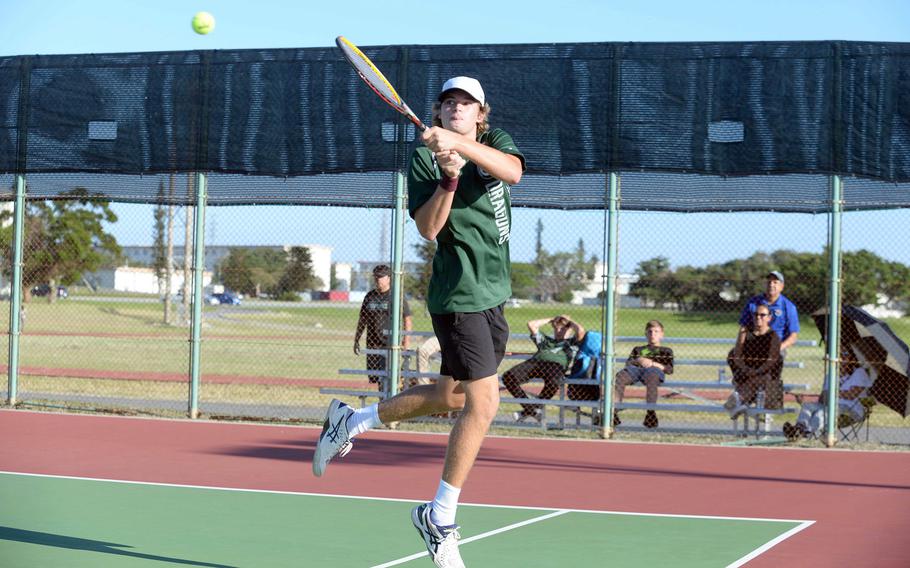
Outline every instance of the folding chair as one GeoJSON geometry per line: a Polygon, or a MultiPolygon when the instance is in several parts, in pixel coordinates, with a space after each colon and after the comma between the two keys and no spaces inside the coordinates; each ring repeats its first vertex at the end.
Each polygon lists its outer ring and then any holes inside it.
{"type": "Polygon", "coordinates": [[[859,400],[864,409],[864,414],[862,419],[858,420],[851,415],[847,414],[840,414],[837,418],[837,426],[841,440],[849,442],[859,442],[863,429],[865,429],[865,441],[869,441],[869,432],[870,420],[873,408],[877,401],[872,397],[864,397],[859,400]]]}

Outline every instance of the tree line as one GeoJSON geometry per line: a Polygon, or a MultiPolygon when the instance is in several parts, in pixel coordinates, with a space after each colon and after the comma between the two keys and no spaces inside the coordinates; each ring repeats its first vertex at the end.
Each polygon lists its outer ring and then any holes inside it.
{"type": "MultiPolygon", "coordinates": [[[[669,259],[660,256],[640,262],[634,273],[639,279],[630,286],[630,294],[652,305],[671,305],[682,311],[737,310],[750,297],[762,291],[767,274],[774,269],[782,272],[786,278],[784,295],[794,302],[801,313],[810,313],[827,305],[830,274],[827,250],[819,253],[780,250],[770,253],[758,252],[745,259],[738,259],[702,267],[682,266],[671,270],[669,259]]],[[[882,299],[906,303],[910,302],[910,267],[900,263],[888,261],[867,250],[842,252],[841,293],[843,302],[855,305],[878,304],[882,299]]]]}
{"type": "Polygon", "coordinates": [[[233,291],[254,297],[265,295],[284,301],[295,301],[300,299],[298,293],[323,286],[322,281],[315,275],[310,250],[305,247],[291,247],[288,251],[277,249],[256,249],[239,247],[230,249],[228,254],[216,267],[214,279],[233,291]]]}

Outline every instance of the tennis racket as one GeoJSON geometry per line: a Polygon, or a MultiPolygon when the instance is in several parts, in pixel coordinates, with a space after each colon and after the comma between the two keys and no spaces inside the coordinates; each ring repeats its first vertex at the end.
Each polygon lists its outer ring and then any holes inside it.
{"type": "Polygon", "coordinates": [[[427,129],[426,125],[421,121],[401,98],[391,84],[367,56],[358,48],[343,36],[338,36],[335,42],[345,57],[363,80],[381,99],[407,118],[422,131],[427,129]]]}

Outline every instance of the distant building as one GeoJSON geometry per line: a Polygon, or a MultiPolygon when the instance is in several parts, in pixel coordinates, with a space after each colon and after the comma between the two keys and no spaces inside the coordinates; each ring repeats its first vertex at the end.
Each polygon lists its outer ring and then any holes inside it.
{"type": "MultiPolygon", "coordinates": [[[[602,303],[600,295],[604,288],[603,276],[607,273],[603,262],[598,262],[595,267],[595,277],[590,281],[585,289],[574,291],[571,304],[598,305],[602,303]]],[[[638,276],[634,274],[620,274],[617,276],[616,289],[620,308],[636,308],[641,307],[641,302],[639,298],[634,296],[629,295],[632,284],[638,281],[638,276]]]]}
{"type": "MultiPolygon", "coordinates": [[[[85,280],[96,288],[128,292],[163,295],[166,291],[159,288],[159,281],[152,268],[136,267],[119,267],[112,269],[103,269],[86,275],[85,280]]],[[[175,294],[183,288],[184,279],[183,270],[174,270],[171,275],[171,293],[175,294]]],[[[203,276],[203,287],[211,286],[212,278],[212,271],[204,271],[203,276]]]]}
{"type": "Polygon", "coordinates": [[[335,263],[334,265],[336,286],[335,284],[334,290],[345,291],[351,291],[351,285],[353,268],[351,264],[347,263],[335,263]]]}

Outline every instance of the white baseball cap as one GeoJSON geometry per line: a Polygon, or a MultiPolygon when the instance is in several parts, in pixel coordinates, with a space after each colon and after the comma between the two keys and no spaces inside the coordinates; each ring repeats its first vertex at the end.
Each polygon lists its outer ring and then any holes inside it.
{"type": "Polygon", "coordinates": [[[483,106],[485,103],[485,97],[484,92],[479,81],[473,78],[464,76],[458,76],[450,79],[445,82],[440,92],[438,99],[441,103],[444,94],[449,91],[455,89],[461,90],[467,93],[483,106]]]}

